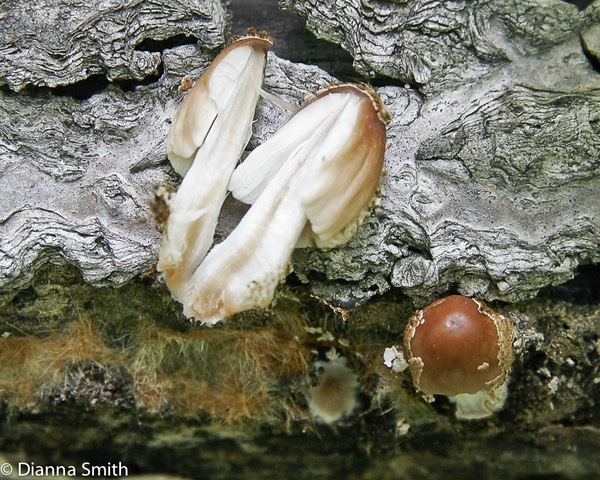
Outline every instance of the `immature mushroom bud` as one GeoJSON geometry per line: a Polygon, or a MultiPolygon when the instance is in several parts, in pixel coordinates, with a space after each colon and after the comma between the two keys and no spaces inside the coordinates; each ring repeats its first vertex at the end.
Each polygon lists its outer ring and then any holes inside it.
{"type": "Polygon", "coordinates": [[[318,384],[308,390],[308,405],[312,414],[317,421],[322,423],[331,424],[349,415],[356,409],[357,403],[357,398],[358,382],[356,376],[351,369],[346,366],[345,358],[341,357],[326,361],[322,361],[316,362],[315,366],[322,370],[319,379],[318,384]]]}
{"type": "Polygon", "coordinates": [[[267,51],[273,44],[272,39],[250,30],[248,36],[239,38],[225,48],[215,59],[187,95],[171,126],[167,143],[168,156],[177,172],[185,176],[176,194],[169,202],[170,211],[159,255],[158,270],[164,273],[165,280],[173,296],[180,300],[188,280],[202,260],[212,243],[219,212],[227,193],[227,185],[237,162],[250,137],[252,121],[264,75],[267,51]]]}
{"type": "Polygon", "coordinates": [[[356,231],[360,218],[376,191],[382,168],[385,148],[385,126],[387,113],[375,93],[365,87],[345,84],[331,88],[323,92],[297,112],[273,137],[252,152],[233,174],[230,187],[234,196],[253,205],[227,239],[213,248],[193,275],[183,303],[185,314],[211,324],[243,310],[268,307],[278,283],[288,274],[290,257],[301,236],[312,239],[318,246],[332,247],[345,243],[356,231]]]}
{"type": "Polygon", "coordinates": [[[512,361],[512,326],[506,318],[490,309],[478,300],[458,295],[453,295],[434,302],[411,318],[405,330],[404,337],[405,356],[411,371],[415,387],[424,393],[430,395],[437,394],[449,396],[457,406],[457,418],[479,418],[487,416],[502,408],[506,395],[506,386],[512,361]]]}

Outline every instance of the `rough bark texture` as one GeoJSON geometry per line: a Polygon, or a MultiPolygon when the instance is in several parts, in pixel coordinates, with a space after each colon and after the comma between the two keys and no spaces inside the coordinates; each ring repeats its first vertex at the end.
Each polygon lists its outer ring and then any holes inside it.
{"type": "Polygon", "coordinates": [[[419,85],[424,92],[439,92],[472,82],[495,72],[499,66],[543,53],[573,37],[573,33],[600,20],[600,11],[597,2],[579,2],[593,5],[581,12],[571,3],[560,1],[539,2],[534,0],[522,1],[510,1],[439,2],[424,0],[411,1],[353,0],[342,2],[331,0],[280,0],[280,6],[293,10],[307,18],[307,27],[319,37],[339,44],[353,56],[355,68],[368,77],[383,75],[415,85],[419,85]]]}
{"type": "Polygon", "coordinates": [[[588,26],[599,18],[598,2],[581,12],[566,2],[475,2],[468,4],[449,2],[356,2],[281,2],[308,17],[308,26],[321,37],[340,42],[354,57],[356,66],[366,74],[379,73],[421,86],[420,91],[384,86],[379,91],[394,116],[388,130],[389,144],[381,208],[351,246],[334,252],[300,252],[296,269],[314,280],[327,279],[317,290],[324,296],[349,305],[396,286],[420,301],[451,287],[462,292],[513,301],[533,295],[541,287],[566,281],[578,265],[599,260],[597,213],[600,205],[594,192],[600,188],[597,171],[600,160],[600,75],[580,44],[580,32],[591,52],[597,30],[588,26]],[[348,282],[358,282],[361,286],[348,288],[348,282]],[[339,286],[326,281],[340,279],[339,286]]]}
{"type": "MultiPolygon", "coordinates": [[[[396,86],[380,87],[379,92],[392,113],[381,206],[347,247],[330,251],[298,251],[294,268],[320,295],[344,305],[360,303],[395,286],[420,301],[451,287],[464,293],[513,301],[531,296],[542,287],[569,279],[579,264],[598,261],[598,175],[600,140],[600,77],[581,46],[580,31],[598,14],[593,5],[579,13],[574,6],[557,1],[546,4],[545,34],[539,33],[540,12],[534,8],[531,15],[498,16],[523,34],[514,40],[509,27],[492,29],[484,35],[487,55],[472,55],[479,74],[428,76],[422,91],[396,86]],[[520,53],[508,59],[504,53],[510,43],[520,53]],[[568,18],[571,31],[561,27],[568,18]]],[[[7,32],[20,27],[30,42],[6,54],[0,81],[17,90],[28,84],[55,85],[78,82],[92,72],[103,71],[109,79],[140,79],[135,69],[137,54],[151,53],[164,73],[156,82],[132,89],[112,85],[81,101],[46,90],[25,96],[2,90],[1,187],[8,193],[1,207],[0,287],[8,288],[25,283],[39,264],[61,258],[79,266],[86,280],[96,284],[119,284],[151,267],[159,239],[147,215],[154,185],[167,182],[170,170],[163,155],[167,128],[181,98],[175,89],[183,75],[198,76],[210,57],[189,44],[155,53],[135,50],[143,39],[164,39],[196,32],[204,47],[213,48],[223,36],[225,16],[217,3],[186,9],[185,21],[172,22],[184,7],[165,2],[161,9],[146,1],[130,5],[112,3],[111,30],[124,37],[122,48],[110,50],[111,36],[96,33],[102,22],[96,10],[76,4],[71,15],[38,17],[61,29],[41,28],[15,4],[1,20],[7,32]],[[90,45],[103,53],[91,57],[81,54],[90,45]],[[40,45],[57,63],[41,60],[40,45]],[[89,65],[84,67],[74,60],[82,57],[89,65]]],[[[332,22],[362,21],[371,27],[351,30],[384,59],[402,58],[404,49],[385,54],[385,45],[410,30],[399,18],[424,9],[426,4],[388,5],[394,15],[365,14],[366,3],[340,10],[324,1],[311,15],[330,11],[328,22],[318,16],[323,31],[332,22]]],[[[300,103],[303,97],[334,80],[320,69],[291,63],[270,55],[266,88],[300,103]]],[[[281,109],[262,101],[250,149],[265,139],[287,116],[281,109]]],[[[470,25],[469,31],[488,28],[489,6],[451,9],[447,4],[443,18],[470,25]]],[[[441,38],[439,32],[423,25],[411,46],[426,57],[441,38]]],[[[472,53],[474,40],[448,32],[441,36],[472,53]]],[[[586,42],[593,51],[594,31],[585,28],[586,42]]],[[[462,66],[466,61],[460,55],[446,60],[462,66]]],[[[46,8],[56,12],[61,4],[57,1],[46,8]]],[[[224,219],[224,225],[235,224],[236,216],[224,219]]],[[[457,52],[447,45],[439,52],[457,52]]],[[[384,8],[374,2],[369,11],[384,8]]]]}
{"type": "Polygon", "coordinates": [[[0,82],[17,91],[30,84],[53,87],[72,84],[69,89],[33,89],[30,95],[19,95],[6,88],[0,92],[0,110],[3,120],[0,129],[0,187],[4,193],[0,208],[0,287],[13,287],[27,282],[36,268],[46,262],[66,261],[79,267],[87,281],[96,284],[119,284],[151,267],[160,236],[148,214],[154,187],[168,181],[164,142],[180,96],[175,89],[184,73],[196,74],[206,67],[211,57],[198,47],[183,44],[175,54],[135,50],[145,40],[154,40],[155,46],[166,45],[179,35],[195,35],[206,48],[214,48],[224,43],[226,13],[220,2],[106,2],[102,5],[54,1],[41,4],[10,2],[0,20],[0,31],[7,35],[5,51],[0,67],[0,82]],[[139,80],[160,71],[161,79],[147,86],[125,83],[107,85],[97,78],[81,82],[100,72],[109,80],[139,80]],[[152,68],[139,69],[144,62],[152,68]]]}
{"type": "MultiPolygon", "coordinates": [[[[600,97],[598,1],[579,11],[567,2],[421,2],[347,1],[285,2],[308,17],[310,29],[347,47],[364,73],[388,74],[372,79],[392,115],[380,204],[352,242],[342,249],[298,251],[293,261],[298,278],[310,280],[309,287],[291,283],[279,289],[273,306],[263,312],[246,312],[218,329],[193,328],[181,315],[180,308],[152,278],[133,278],[151,268],[160,238],[149,212],[155,185],[179,183],[165,157],[165,134],[183,95],[176,90],[183,76],[199,77],[224,40],[228,15],[218,1],[122,0],[86,4],[69,0],[46,0],[30,6],[27,2],[4,2],[0,10],[0,192],[0,467],[25,462],[80,466],[84,462],[124,462],[130,474],[164,472],[191,478],[430,478],[595,478],[600,468],[597,447],[600,442],[600,295],[597,266],[580,267],[599,260],[600,97]],[[455,420],[453,405],[443,396],[430,403],[415,391],[408,371],[395,372],[383,364],[384,349],[401,343],[402,332],[417,303],[450,290],[516,301],[574,275],[578,277],[524,302],[493,305],[515,323],[515,356],[506,407],[493,417],[470,423],[455,420]],[[323,361],[334,351],[343,357],[358,383],[356,412],[332,426],[317,423],[308,401],[323,361]],[[351,310],[331,308],[312,293],[344,305],[364,304],[351,310]]],[[[335,80],[323,70],[269,55],[265,88],[295,103],[335,80]]],[[[297,20],[278,24],[280,57],[310,59],[308,47],[343,80],[355,79],[338,61],[338,48],[297,34],[297,20]],[[294,56],[291,38],[301,41],[294,56]]],[[[274,0],[235,0],[234,25],[263,27],[249,11],[275,23],[274,0]]],[[[268,138],[290,114],[262,100],[249,150],[268,138]]],[[[245,209],[230,200],[218,227],[218,239],[228,234],[245,209]]]]}
{"type": "Polygon", "coordinates": [[[36,3],[6,0],[0,8],[0,56],[0,85],[7,85],[16,92],[28,85],[54,87],[73,84],[95,75],[104,75],[109,81],[128,80],[141,80],[156,74],[161,64],[161,51],[146,51],[148,44],[175,39],[182,36],[194,37],[206,48],[217,48],[224,43],[224,28],[227,18],[226,10],[220,1],[214,0],[199,2],[191,0],[173,1],[147,1],[105,0],[97,2],[46,0],[36,3]]]}

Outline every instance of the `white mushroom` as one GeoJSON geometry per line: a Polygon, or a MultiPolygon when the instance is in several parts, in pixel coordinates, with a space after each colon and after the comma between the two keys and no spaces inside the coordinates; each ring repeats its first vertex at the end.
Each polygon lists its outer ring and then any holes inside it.
{"type": "Polygon", "coordinates": [[[263,78],[267,51],[274,44],[271,38],[253,33],[248,36],[238,39],[226,47],[215,59],[187,95],[171,126],[167,143],[168,156],[177,172],[185,176],[176,194],[169,201],[169,215],[159,254],[158,270],[163,273],[166,282],[174,298],[181,300],[187,283],[211,246],[220,209],[227,193],[227,186],[232,173],[251,134],[251,126],[263,78]]]}
{"type": "Polygon", "coordinates": [[[366,87],[344,84],[325,90],[300,110],[270,139],[252,152],[233,174],[229,187],[235,197],[253,205],[227,239],[212,249],[192,277],[183,299],[184,313],[205,323],[214,324],[223,318],[244,310],[269,306],[279,282],[288,274],[290,257],[301,236],[321,247],[334,247],[347,242],[355,233],[363,214],[377,190],[385,149],[385,125],[388,115],[376,94],[366,87]]]}
{"type": "Polygon", "coordinates": [[[358,380],[353,371],[346,364],[346,360],[342,357],[324,361],[315,362],[315,367],[321,371],[317,385],[310,388],[307,397],[309,409],[315,420],[321,423],[332,424],[353,413],[357,406],[358,380]]]}

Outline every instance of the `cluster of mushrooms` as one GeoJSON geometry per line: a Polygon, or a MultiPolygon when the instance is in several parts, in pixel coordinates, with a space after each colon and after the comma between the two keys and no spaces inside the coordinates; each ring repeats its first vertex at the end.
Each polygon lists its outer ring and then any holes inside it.
{"type": "Polygon", "coordinates": [[[276,287],[289,274],[291,254],[296,247],[315,245],[321,249],[343,245],[354,235],[377,189],[382,169],[386,142],[386,125],[389,115],[375,92],[367,87],[354,84],[335,85],[319,93],[294,114],[271,138],[257,148],[236,168],[251,134],[251,127],[263,80],[268,49],[273,45],[273,39],[252,30],[247,36],[235,39],[219,54],[186,96],[172,124],[167,141],[167,152],[174,169],[184,177],[176,194],[168,200],[169,214],[159,253],[158,269],[162,274],[174,298],[182,303],[184,315],[210,325],[241,311],[267,307],[272,301],[276,287]],[[225,240],[211,249],[219,212],[229,192],[238,200],[252,205],[239,224],[225,240]]]}
{"type": "MultiPolygon", "coordinates": [[[[176,194],[168,199],[169,214],[159,253],[158,268],[174,298],[183,304],[184,315],[211,326],[229,316],[248,309],[264,308],[271,303],[276,288],[289,272],[291,254],[296,247],[315,246],[325,249],[343,245],[354,235],[374,197],[382,170],[389,114],[374,90],[358,84],[339,84],[322,91],[293,114],[279,130],[238,165],[249,138],[259,95],[268,96],[262,89],[267,52],[274,42],[270,37],[252,30],[244,37],[237,37],[221,52],[187,94],[172,123],[167,142],[168,158],[183,180],[176,194]],[[251,207],[231,234],[218,245],[212,246],[218,216],[228,193],[251,207]]],[[[477,300],[454,294],[431,304],[411,318],[405,330],[403,351],[416,388],[428,396],[445,395],[456,403],[458,418],[482,418],[503,407],[512,359],[512,328],[510,322],[477,300]]],[[[336,365],[329,377],[346,379],[345,367],[336,365]]],[[[320,389],[310,395],[320,402],[320,389]]],[[[338,414],[324,413],[324,419],[336,418],[338,414]]]]}

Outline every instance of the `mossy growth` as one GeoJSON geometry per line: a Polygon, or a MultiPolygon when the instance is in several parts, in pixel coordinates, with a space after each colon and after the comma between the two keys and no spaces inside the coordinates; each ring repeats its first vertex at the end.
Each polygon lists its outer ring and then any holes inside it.
{"type": "MultiPolygon", "coordinates": [[[[127,405],[152,413],[203,416],[227,423],[249,420],[279,422],[295,409],[294,392],[302,390],[308,378],[310,352],[303,340],[307,335],[302,317],[294,307],[261,313],[252,312],[228,325],[211,329],[192,325],[179,314],[176,305],[165,290],[144,281],[135,282],[122,288],[94,288],[76,279],[77,275],[69,268],[54,270],[44,269],[33,284],[22,291],[3,294],[2,301],[5,307],[0,317],[3,333],[0,343],[0,395],[10,408],[18,410],[35,410],[58,402],[79,401],[92,405],[100,401],[116,406],[127,405]]],[[[282,302],[294,303],[282,297],[282,302]]]]}
{"type": "MultiPolygon", "coordinates": [[[[190,324],[166,290],[152,279],[139,279],[120,288],[94,288],[84,283],[75,269],[48,266],[40,271],[31,286],[0,295],[0,400],[9,411],[41,411],[71,402],[89,409],[101,404],[165,418],[184,417],[222,424],[270,425],[285,431],[294,426],[320,429],[309,409],[310,392],[319,382],[318,364],[335,351],[357,378],[357,404],[351,415],[344,416],[337,425],[391,425],[402,436],[449,433],[471,428],[453,419],[453,408],[440,397],[429,403],[414,389],[408,371],[394,371],[383,364],[384,348],[401,345],[404,326],[416,308],[410,300],[393,291],[377,300],[352,310],[340,309],[314,297],[301,285],[281,286],[272,306],[268,310],[246,312],[212,328],[190,324]]],[[[589,422],[597,412],[598,344],[600,316],[597,304],[542,297],[520,305],[495,305],[504,315],[519,315],[522,348],[514,364],[506,409],[485,422],[491,432],[528,424],[532,429],[549,421],[589,422]],[[535,341],[525,339],[525,329],[533,330],[535,341]]]]}

